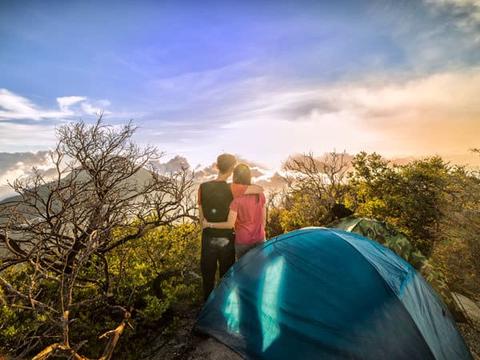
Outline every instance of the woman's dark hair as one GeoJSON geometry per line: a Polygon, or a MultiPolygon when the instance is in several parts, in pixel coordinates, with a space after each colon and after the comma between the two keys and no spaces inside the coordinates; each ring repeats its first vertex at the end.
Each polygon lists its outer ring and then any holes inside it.
{"type": "Polygon", "coordinates": [[[249,166],[245,164],[239,164],[234,168],[233,175],[233,183],[246,185],[250,185],[251,183],[251,172],[249,166]]]}

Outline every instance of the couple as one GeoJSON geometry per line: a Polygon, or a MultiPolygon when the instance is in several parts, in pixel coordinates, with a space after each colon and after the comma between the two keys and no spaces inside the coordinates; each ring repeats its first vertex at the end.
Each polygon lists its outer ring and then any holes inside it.
{"type": "Polygon", "coordinates": [[[223,154],[218,156],[216,165],[218,172],[217,179],[201,184],[198,192],[199,218],[203,229],[202,234],[201,267],[203,285],[204,299],[206,300],[214,287],[217,268],[218,266],[220,279],[234,262],[252,248],[265,241],[265,221],[266,217],[265,202],[265,197],[261,186],[251,184],[251,171],[247,164],[237,164],[236,157],[230,154],[223,154]],[[233,173],[233,183],[229,184],[227,180],[233,173]]]}

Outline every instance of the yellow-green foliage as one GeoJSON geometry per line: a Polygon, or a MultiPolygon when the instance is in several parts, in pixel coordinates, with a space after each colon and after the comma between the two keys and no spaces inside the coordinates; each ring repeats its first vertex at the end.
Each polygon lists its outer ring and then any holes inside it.
{"type": "Polygon", "coordinates": [[[438,233],[439,225],[448,204],[447,200],[449,184],[453,182],[455,177],[452,167],[439,157],[433,157],[422,160],[413,161],[405,165],[397,165],[391,164],[376,154],[359,153],[353,160],[353,171],[350,177],[351,190],[349,196],[355,206],[355,212],[361,216],[387,221],[406,234],[415,245],[423,254],[428,255],[432,252],[438,233]]]}
{"type": "MultiPolygon", "coordinates": [[[[417,264],[424,261],[423,256],[428,260],[422,268],[422,273],[442,295],[448,294],[448,287],[480,299],[480,243],[478,235],[480,231],[480,173],[461,166],[455,166],[444,161],[440,157],[436,156],[399,165],[386,160],[376,153],[369,154],[362,152],[353,157],[352,165],[341,192],[333,200],[327,197],[312,183],[306,181],[300,184],[288,185],[284,195],[276,207],[270,210],[267,227],[269,234],[274,236],[298,228],[308,226],[325,226],[330,222],[328,214],[334,203],[341,203],[354,211],[355,216],[368,218],[387,222],[407,236],[411,245],[407,246],[401,242],[394,241],[390,244],[385,244],[412,263],[417,264]]],[[[325,187],[328,193],[328,183],[325,187]]]]}
{"type": "MultiPolygon", "coordinates": [[[[149,337],[143,335],[147,328],[155,327],[162,331],[155,323],[161,320],[166,311],[180,304],[183,308],[199,301],[200,297],[199,263],[200,249],[200,240],[199,229],[196,224],[186,223],[152,229],[142,237],[126,243],[107,254],[107,260],[110,274],[109,303],[135,309],[131,322],[134,328],[125,331],[118,346],[118,355],[114,358],[127,358],[127,352],[121,350],[124,345],[130,348],[137,346],[142,347],[149,337]]],[[[87,344],[82,347],[82,353],[90,357],[97,357],[104,347],[104,342],[98,340],[99,335],[116,327],[122,316],[111,311],[104,300],[71,312],[71,341],[76,343],[86,340],[87,344]]],[[[12,306],[6,297],[0,292],[0,351],[9,352],[16,348],[30,336],[42,334],[49,324],[49,319],[41,313],[37,315],[31,311],[12,306]]],[[[28,284],[29,266],[18,266],[7,274],[2,274],[15,286],[22,289],[28,284]]],[[[101,288],[95,284],[87,283],[74,292],[76,302],[95,298],[101,294],[101,288]]],[[[58,289],[56,284],[46,281],[41,283],[42,295],[41,300],[46,303],[58,304],[58,289]]],[[[102,279],[103,274],[95,274],[93,267],[85,267],[84,277],[102,279]]],[[[51,338],[39,345],[37,350],[51,343],[51,338]]],[[[93,257],[92,262],[99,260],[93,257]]]]}
{"type": "MultiPolygon", "coordinates": [[[[34,334],[41,332],[47,318],[44,313],[37,313],[14,306],[7,298],[0,287],[0,348],[7,352],[12,349],[15,349],[24,344],[28,336],[34,334]]],[[[16,271],[8,271],[2,275],[11,283],[20,285],[24,284],[24,280],[28,278],[28,268],[24,266],[18,266],[16,271]]]]}
{"type": "Polygon", "coordinates": [[[288,196],[288,199],[286,200],[287,206],[280,211],[279,216],[279,221],[281,226],[285,232],[308,226],[319,226],[323,225],[321,221],[327,213],[324,204],[319,203],[317,199],[313,198],[308,194],[303,194],[299,192],[294,192],[288,196]]]}
{"type": "Polygon", "coordinates": [[[180,298],[198,299],[199,285],[197,274],[199,267],[200,241],[198,225],[190,223],[169,227],[159,227],[150,231],[141,238],[126,244],[114,250],[108,257],[108,261],[112,278],[112,290],[114,297],[127,302],[132,293],[147,293],[143,299],[146,303],[145,313],[153,318],[157,318],[172,304],[180,298]],[[158,295],[158,289],[162,291],[158,295]]]}

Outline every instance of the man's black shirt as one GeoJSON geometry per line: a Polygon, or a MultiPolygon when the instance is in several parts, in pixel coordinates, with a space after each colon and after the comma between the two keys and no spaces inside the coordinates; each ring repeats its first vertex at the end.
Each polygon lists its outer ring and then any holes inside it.
{"type": "MultiPolygon", "coordinates": [[[[231,202],[233,201],[233,197],[230,184],[224,181],[218,181],[214,180],[208,182],[202,183],[199,190],[200,204],[202,208],[203,215],[208,222],[223,222],[227,221],[231,202]]],[[[208,228],[204,230],[204,234],[211,237],[231,237],[233,233],[233,229],[214,229],[208,228]]]]}

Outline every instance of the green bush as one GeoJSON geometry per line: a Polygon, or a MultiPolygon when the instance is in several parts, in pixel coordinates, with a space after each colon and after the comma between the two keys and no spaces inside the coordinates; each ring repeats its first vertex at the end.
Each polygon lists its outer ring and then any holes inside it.
{"type": "MultiPolygon", "coordinates": [[[[82,352],[85,356],[98,357],[104,347],[104,342],[98,340],[99,335],[116,327],[121,319],[121,315],[108,309],[110,305],[120,305],[127,308],[132,307],[134,312],[131,321],[133,329],[126,330],[120,339],[115,358],[121,359],[130,357],[135,358],[135,354],[124,350],[147,343],[151,334],[149,329],[157,326],[157,332],[169,324],[162,320],[167,311],[178,305],[187,306],[195,304],[200,301],[200,282],[198,273],[200,248],[199,228],[194,224],[187,223],[169,227],[159,227],[150,231],[141,238],[127,243],[115,249],[107,255],[111,284],[109,297],[106,302],[94,303],[71,315],[71,339],[73,344],[87,341],[82,347],[82,352]]],[[[32,336],[42,336],[49,327],[49,319],[44,315],[12,306],[0,291],[0,352],[19,354],[26,344],[32,345],[31,354],[53,342],[51,338],[32,340],[32,336]]],[[[18,288],[24,286],[31,270],[28,266],[18,266],[7,273],[8,281],[18,288]]],[[[79,301],[95,298],[98,294],[98,286],[84,286],[76,294],[79,301]]],[[[42,300],[46,303],[53,302],[56,292],[43,284],[42,300]]]]}
{"type": "Polygon", "coordinates": [[[385,244],[419,268],[418,264],[422,262],[422,273],[447,302],[451,303],[448,288],[480,298],[480,261],[474,261],[480,257],[480,243],[478,236],[480,229],[480,173],[473,171],[461,166],[452,165],[436,156],[399,165],[386,160],[376,153],[369,154],[362,152],[354,157],[350,165],[348,175],[339,182],[331,189],[329,181],[323,181],[326,175],[325,167],[320,165],[322,160],[306,154],[305,161],[297,161],[295,169],[301,176],[294,177],[293,181],[287,184],[283,197],[270,212],[267,227],[270,233],[276,235],[302,227],[311,226],[326,226],[329,222],[329,209],[335,203],[342,203],[355,212],[355,216],[368,218],[388,223],[405,235],[410,241],[408,246],[402,243],[385,244]]]}

